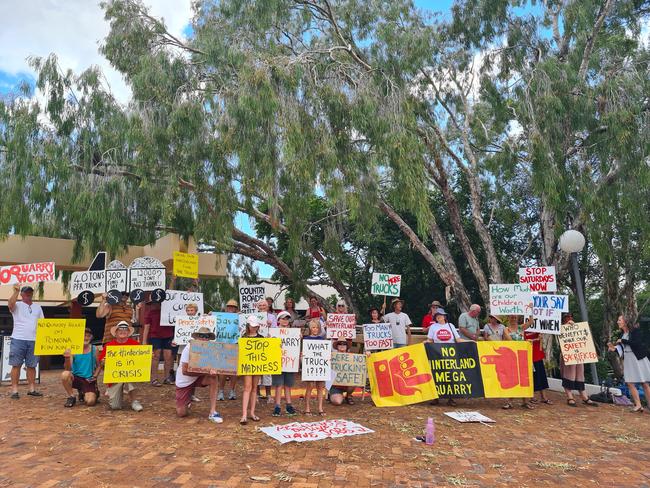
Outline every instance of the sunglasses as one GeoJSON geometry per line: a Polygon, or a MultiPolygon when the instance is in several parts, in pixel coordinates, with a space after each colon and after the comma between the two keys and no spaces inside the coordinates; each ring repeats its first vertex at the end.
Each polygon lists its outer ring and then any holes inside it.
{"type": "Polygon", "coordinates": [[[211,334],[203,333],[200,333],[196,334],[196,337],[202,339],[210,339],[212,337],[211,334]]]}

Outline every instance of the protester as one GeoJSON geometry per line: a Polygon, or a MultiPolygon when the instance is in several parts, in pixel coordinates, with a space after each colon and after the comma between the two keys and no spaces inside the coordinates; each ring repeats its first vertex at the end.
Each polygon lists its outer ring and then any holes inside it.
{"type": "MultiPolygon", "coordinates": [[[[425,343],[450,343],[465,342],[468,340],[462,338],[454,326],[454,325],[447,321],[448,317],[446,312],[442,309],[438,309],[434,314],[434,322],[430,325],[425,343]]],[[[449,398],[447,402],[449,406],[455,406],[456,402],[453,398],[449,398]]],[[[430,405],[438,405],[439,399],[435,399],[430,402],[430,405]]]]}
{"type": "Polygon", "coordinates": [[[327,314],[324,308],[320,305],[317,297],[313,295],[309,297],[309,307],[306,312],[305,317],[306,319],[310,319],[317,318],[325,321],[327,317],[327,314]]]}
{"type": "Polygon", "coordinates": [[[266,297],[265,300],[267,304],[268,308],[268,312],[273,314],[275,313],[274,308],[274,299],[271,297],[266,297]]]}
{"type": "MultiPolygon", "coordinates": [[[[255,415],[256,402],[256,398],[254,394],[258,385],[260,379],[260,375],[245,375],[244,378],[243,392],[242,397],[242,417],[240,421],[240,425],[246,425],[248,422],[247,412],[250,411],[250,417],[253,421],[257,422],[261,419],[255,415]]],[[[252,315],[247,318],[245,333],[242,337],[259,339],[264,338],[258,332],[261,325],[256,316],[252,315]]]]}
{"type": "MultiPolygon", "coordinates": [[[[563,355],[560,353],[560,371],[562,379],[562,383],[567,399],[567,404],[572,407],[577,407],[572,391],[578,391],[583,404],[596,407],[599,405],[589,398],[585,390],[584,364],[566,365],[563,360],[563,355]]],[[[571,313],[562,313],[562,324],[573,323],[573,317],[571,313]]]]}
{"type": "Polygon", "coordinates": [[[285,300],[284,307],[284,311],[288,312],[290,316],[290,323],[292,324],[294,320],[296,320],[300,318],[300,314],[296,311],[295,306],[295,302],[293,298],[287,297],[285,300]]]}
{"type": "Polygon", "coordinates": [[[20,284],[14,284],[12,294],[8,300],[8,307],[13,317],[13,326],[9,354],[9,364],[11,368],[11,386],[12,392],[10,398],[19,399],[18,387],[21,368],[25,364],[28,387],[27,395],[40,398],[43,394],[35,389],[36,369],[39,359],[34,353],[38,319],[44,318],[43,310],[40,305],[33,303],[33,287],[24,285],[21,289],[20,284]],[[17,301],[19,292],[21,297],[21,301],[17,301]]]}
{"type": "Polygon", "coordinates": [[[169,378],[173,363],[172,348],[172,342],[174,334],[174,327],[160,325],[161,319],[161,303],[147,302],[147,309],[144,321],[144,326],[142,340],[143,344],[151,344],[153,351],[151,370],[151,386],[159,387],[165,384],[170,385],[175,383],[169,378]],[[164,366],[162,384],[158,378],[158,368],[162,349],[164,366]]]}
{"type": "MultiPolygon", "coordinates": [[[[98,358],[98,365],[93,377],[98,378],[104,366],[107,349],[112,346],[136,346],[141,344],[137,340],[130,338],[134,332],[134,328],[126,321],[121,321],[111,329],[111,335],[115,338],[105,344],[98,358]]],[[[123,404],[123,393],[126,389],[133,410],[138,412],[143,410],[143,407],[136,397],[134,384],[129,382],[123,383],[107,384],[107,389],[105,393],[109,400],[109,407],[114,410],[121,409],[123,404]]]]}
{"type": "MultiPolygon", "coordinates": [[[[312,391],[315,387],[317,394],[317,401],[318,415],[323,416],[325,415],[323,408],[323,402],[325,382],[323,381],[308,381],[304,383],[305,385],[305,415],[311,415],[311,401],[312,391]]],[[[320,320],[316,319],[309,320],[308,327],[309,333],[303,337],[303,346],[304,344],[304,340],[324,340],[320,320]]]]}
{"type": "Polygon", "coordinates": [[[616,344],[608,343],[608,347],[610,351],[618,351],[619,355],[623,357],[624,374],[624,378],[635,406],[630,411],[642,413],[644,409],[641,404],[639,393],[636,388],[636,384],[640,383],[644,391],[646,402],[650,402],[650,364],[646,347],[643,342],[642,334],[637,324],[629,325],[623,315],[619,315],[617,322],[618,327],[623,333],[622,337],[616,341],[616,344]]]}
{"type": "Polygon", "coordinates": [[[512,340],[509,334],[508,330],[503,324],[499,318],[494,315],[489,315],[488,321],[485,325],[483,329],[483,335],[485,340],[497,341],[508,340],[512,340]]]}
{"type": "Polygon", "coordinates": [[[408,315],[402,311],[404,305],[404,301],[398,298],[394,298],[391,302],[392,312],[385,315],[384,320],[391,325],[394,347],[395,348],[403,347],[409,345],[411,342],[411,328],[412,322],[408,315]]]}
{"type": "Polygon", "coordinates": [[[424,332],[428,332],[428,329],[434,321],[434,317],[435,313],[438,309],[442,309],[442,306],[439,301],[435,300],[429,305],[429,310],[427,314],[423,318],[421,324],[421,328],[422,326],[424,332]]]}
{"type": "Polygon", "coordinates": [[[226,304],[225,308],[225,312],[228,313],[238,313],[239,309],[238,303],[235,299],[230,299],[226,304]]]}
{"type": "MultiPolygon", "coordinates": [[[[225,389],[225,385],[227,378],[230,382],[230,389],[228,397],[229,400],[236,400],[236,385],[238,377],[235,375],[228,376],[226,375],[219,375],[218,378],[219,389],[217,397],[219,401],[225,401],[224,393],[225,389]]],[[[231,299],[226,303],[225,310],[226,313],[238,313],[239,309],[238,303],[235,299],[231,299]]]]}
{"type": "MultiPolygon", "coordinates": [[[[272,379],[271,375],[262,375],[260,382],[257,387],[257,395],[260,400],[266,397],[267,404],[270,404],[274,401],[271,393],[272,379]],[[265,387],[265,397],[261,396],[260,389],[261,385],[265,387]]],[[[257,312],[266,314],[266,324],[268,328],[277,327],[277,317],[271,310],[273,309],[269,305],[269,301],[274,301],[269,297],[264,300],[260,300],[257,304],[257,312]]]]}
{"type": "Polygon", "coordinates": [[[126,292],[122,292],[120,302],[112,305],[107,302],[107,293],[102,294],[102,300],[96,311],[96,317],[105,319],[104,333],[102,340],[102,344],[105,344],[113,339],[111,332],[112,328],[121,321],[125,321],[132,325],[133,321],[133,309],[128,303],[129,294],[126,292]]]}
{"type": "MultiPolygon", "coordinates": [[[[287,416],[293,416],[297,413],[292,404],[291,389],[295,384],[295,373],[291,372],[283,372],[280,374],[272,375],[272,384],[275,388],[274,396],[275,400],[275,407],[272,415],[276,417],[281,416],[281,403],[282,393],[284,393],[286,404],[286,412],[287,416]]],[[[278,327],[285,328],[289,328],[291,316],[289,312],[283,311],[278,314],[278,327]]]]}
{"type": "Polygon", "coordinates": [[[368,313],[370,317],[370,323],[384,323],[383,318],[378,308],[373,306],[368,311],[368,313]]]}
{"type": "MultiPolygon", "coordinates": [[[[215,423],[222,423],[223,420],[220,414],[216,411],[217,391],[217,376],[216,371],[212,370],[210,374],[198,373],[193,373],[189,371],[189,354],[192,346],[189,346],[184,348],[181,354],[180,363],[175,382],[176,388],[176,412],[179,417],[184,417],[188,415],[191,407],[196,387],[209,387],[209,391],[210,411],[208,416],[208,420],[215,423]]],[[[200,341],[210,341],[216,338],[215,334],[206,327],[201,327],[191,335],[192,339],[200,341]]]]}
{"type": "MultiPolygon", "coordinates": [[[[344,401],[350,405],[355,403],[352,397],[356,387],[352,386],[331,385],[329,392],[329,398],[332,405],[341,405],[344,401]]],[[[339,340],[335,343],[336,351],[342,353],[348,353],[348,343],[344,340],[339,340]]]]}
{"type": "Polygon", "coordinates": [[[64,406],[70,408],[74,406],[76,402],[76,397],[72,389],[78,390],[79,399],[84,402],[87,406],[92,406],[96,403],[99,393],[96,377],[94,375],[98,362],[97,358],[98,353],[94,345],[91,344],[93,337],[92,330],[86,327],[84,337],[84,343],[83,352],[72,356],[69,348],[64,353],[64,370],[61,376],[62,384],[68,396],[64,406]]]}
{"type": "Polygon", "coordinates": [[[481,312],[481,307],[477,304],[472,304],[468,312],[462,313],[459,317],[459,331],[462,337],[469,340],[476,341],[480,340],[481,336],[480,331],[480,323],[478,318],[481,312]]]}
{"type": "MultiPolygon", "coordinates": [[[[540,396],[541,402],[550,405],[554,404],[546,395],[546,391],[549,388],[547,376],[544,363],[545,355],[541,345],[541,337],[540,333],[534,332],[530,332],[527,330],[533,321],[529,318],[523,325],[524,331],[524,339],[532,343],[533,378],[534,392],[539,392],[540,396]]],[[[537,401],[533,398],[530,402],[534,403],[537,401]]]]}
{"type": "Polygon", "coordinates": [[[341,314],[348,314],[348,308],[346,302],[343,300],[339,300],[336,305],[336,313],[341,314]]]}
{"type": "MultiPolygon", "coordinates": [[[[523,341],[523,331],[519,325],[518,320],[518,316],[514,315],[510,315],[508,318],[508,326],[505,328],[504,335],[510,338],[510,340],[517,341],[523,341]]],[[[532,399],[525,398],[521,398],[521,406],[531,410],[535,408],[532,399]]],[[[504,409],[512,409],[513,407],[511,401],[514,400],[510,397],[502,407],[504,409]]],[[[487,323],[485,327],[488,327],[487,323]]]]}

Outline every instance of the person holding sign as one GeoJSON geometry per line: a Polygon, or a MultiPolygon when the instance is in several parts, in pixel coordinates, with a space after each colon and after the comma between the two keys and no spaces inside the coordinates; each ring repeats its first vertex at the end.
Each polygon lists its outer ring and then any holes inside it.
{"type": "MultiPolygon", "coordinates": [[[[283,371],[281,374],[272,376],[272,384],[275,388],[274,396],[275,398],[275,406],[272,415],[276,417],[281,416],[281,403],[282,393],[284,393],[286,404],[286,410],[287,416],[293,416],[298,414],[292,404],[291,393],[291,389],[295,384],[295,373],[283,371]]],[[[278,327],[283,328],[287,328],[291,327],[290,323],[291,317],[290,313],[286,311],[278,313],[278,327]]]]}
{"type": "MultiPolygon", "coordinates": [[[[242,412],[242,417],[240,421],[240,425],[246,425],[248,422],[248,412],[250,409],[250,418],[255,422],[259,422],[260,418],[255,415],[256,402],[257,400],[255,394],[260,378],[260,375],[244,375],[243,377],[242,412]]],[[[264,339],[258,332],[261,324],[259,322],[256,316],[251,315],[247,318],[245,334],[241,337],[260,339],[264,339]]]]}
{"type": "MultiPolygon", "coordinates": [[[[447,313],[442,309],[438,309],[434,315],[435,322],[430,325],[425,343],[447,343],[468,342],[468,340],[461,337],[454,325],[447,321],[447,313]]],[[[449,398],[447,404],[454,407],[456,403],[453,398],[449,398]]],[[[430,402],[430,405],[438,405],[440,401],[436,398],[430,402]]]]}
{"type": "MultiPolygon", "coordinates": [[[[331,404],[337,406],[342,405],[344,401],[351,406],[355,403],[352,396],[356,388],[355,386],[349,386],[331,385],[329,392],[329,396],[331,404]]],[[[348,349],[348,344],[346,340],[338,340],[335,344],[336,352],[345,353],[349,352],[348,349]]]]}
{"type": "Polygon", "coordinates": [[[384,320],[391,324],[394,344],[394,348],[405,347],[411,343],[411,331],[410,327],[412,324],[410,317],[402,311],[405,302],[399,298],[394,298],[391,302],[392,312],[385,315],[384,320]]]}
{"type": "Polygon", "coordinates": [[[12,392],[10,398],[19,399],[18,387],[21,369],[24,363],[26,368],[28,387],[28,396],[41,397],[42,393],[35,390],[36,367],[39,359],[34,352],[38,319],[44,318],[43,311],[39,304],[32,303],[34,289],[30,286],[25,286],[21,288],[20,284],[14,284],[12,294],[8,300],[8,307],[13,317],[13,328],[9,356],[9,364],[11,368],[11,386],[12,392]],[[19,292],[21,297],[21,301],[17,301],[19,292]]]}
{"type": "MultiPolygon", "coordinates": [[[[236,390],[237,376],[235,375],[230,376],[224,375],[219,375],[218,381],[219,385],[218,398],[219,401],[224,401],[225,399],[224,395],[226,380],[229,379],[230,383],[230,391],[228,396],[228,400],[236,400],[236,390]]],[[[239,313],[239,307],[238,302],[234,299],[229,299],[225,307],[225,313],[239,313]]]]}
{"type": "Polygon", "coordinates": [[[174,332],[174,327],[168,326],[161,326],[161,304],[156,302],[149,302],[147,305],[147,311],[145,315],[142,340],[144,345],[152,344],[153,354],[151,369],[151,385],[159,388],[163,384],[170,385],[175,383],[170,378],[170,374],[173,366],[172,343],[174,332]],[[163,373],[163,382],[161,383],[157,377],[158,373],[158,367],[160,360],[161,350],[162,350],[164,366],[163,373]]]}
{"type": "MultiPolygon", "coordinates": [[[[554,404],[546,395],[546,391],[549,387],[547,376],[544,363],[545,355],[541,345],[541,335],[537,332],[530,332],[527,330],[533,322],[530,318],[523,323],[524,335],[524,340],[532,342],[533,376],[534,392],[540,392],[541,402],[550,405],[554,404]]],[[[532,398],[530,403],[536,403],[536,399],[532,398]]],[[[518,321],[518,316],[510,316],[515,317],[518,321]]]]}
{"type": "Polygon", "coordinates": [[[431,325],[431,324],[435,322],[434,315],[438,309],[443,309],[442,305],[438,300],[434,300],[429,306],[429,311],[423,318],[421,324],[422,329],[426,333],[431,325]]]}
{"type": "MultiPolygon", "coordinates": [[[[599,405],[589,398],[585,390],[584,363],[570,365],[566,365],[563,358],[563,354],[560,353],[560,369],[562,380],[562,385],[567,397],[567,404],[572,407],[578,407],[573,396],[573,390],[578,391],[580,397],[585,405],[597,407],[599,405]]],[[[562,313],[562,324],[573,324],[573,317],[571,313],[562,313]]]]}
{"type": "MultiPolygon", "coordinates": [[[[322,416],[326,415],[323,409],[323,402],[325,381],[307,381],[305,384],[305,415],[311,415],[311,410],[310,406],[313,387],[316,388],[317,394],[317,401],[318,415],[322,416]]],[[[323,336],[320,320],[315,318],[309,321],[308,326],[309,334],[303,337],[303,348],[306,340],[326,340],[323,336]]],[[[301,363],[302,361],[302,353],[301,355],[301,363]]]]}
{"type": "Polygon", "coordinates": [[[317,297],[313,295],[309,297],[309,307],[306,312],[305,317],[307,319],[311,319],[316,318],[321,320],[324,322],[327,318],[327,313],[324,308],[320,305],[317,297]]]}
{"type": "Polygon", "coordinates": [[[499,318],[491,314],[488,319],[488,323],[484,325],[483,331],[484,339],[494,341],[513,340],[510,336],[509,331],[503,324],[499,318]]]}
{"type": "Polygon", "coordinates": [[[133,309],[128,303],[129,294],[126,292],[122,292],[120,302],[116,304],[108,304],[106,292],[102,296],[102,300],[96,311],[96,317],[100,319],[105,318],[105,323],[104,332],[102,342],[104,345],[113,339],[111,332],[115,325],[122,321],[133,323],[133,309]]]}
{"type": "Polygon", "coordinates": [[[61,376],[62,384],[68,396],[64,406],[70,408],[74,406],[76,402],[76,397],[72,389],[77,389],[79,396],[79,400],[84,402],[88,406],[92,406],[96,403],[99,392],[95,372],[98,362],[97,358],[98,354],[96,348],[91,343],[93,336],[91,329],[85,328],[84,339],[83,353],[72,355],[69,348],[64,353],[64,370],[61,376]]]}

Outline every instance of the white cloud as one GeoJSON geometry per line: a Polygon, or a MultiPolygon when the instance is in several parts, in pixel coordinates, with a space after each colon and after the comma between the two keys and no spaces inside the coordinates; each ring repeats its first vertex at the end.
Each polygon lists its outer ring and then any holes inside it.
{"type": "MultiPolygon", "coordinates": [[[[53,52],[57,55],[62,68],[80,72],[92,65],[98,65],[104,73],[107,81],[118,100],[124,103],[130,98],[130,91],[121,76],[98,52],[99,45],[108,33],[109,25],[104,19],[104,12],[99,5],[99,1],[89,0],[2,0],[0,20],[0,70],[13,75],[20,73],[33,73],[25,59],[30,56],[46,56],[53,52]]],[[[162,17],[171,33],[180,38],[191,17],[191,0],[145,0],[145,4],[151,7],[150,12],[157,17],[162,17]]]]}

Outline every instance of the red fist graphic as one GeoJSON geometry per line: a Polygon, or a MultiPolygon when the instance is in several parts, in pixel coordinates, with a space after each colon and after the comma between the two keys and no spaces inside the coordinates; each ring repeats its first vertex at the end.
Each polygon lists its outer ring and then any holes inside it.
{"type": "Polygon", "coordinates": [[[389,361],[385,360],[379,361],[374,364],[375,374],[377,379],[379,394],[383,397],[391,396],[396,393],[403,396],[409,396],[421,390],[414,386],[426,383],[432,380],[432,375],[428,373],[419,373],[412,358],[411,360],[408,352],[396,356],[389,361]]]}

